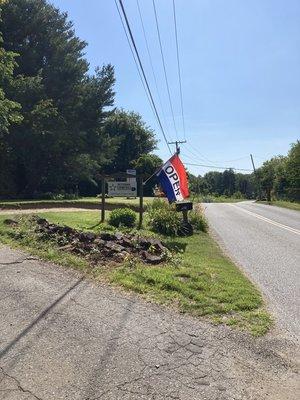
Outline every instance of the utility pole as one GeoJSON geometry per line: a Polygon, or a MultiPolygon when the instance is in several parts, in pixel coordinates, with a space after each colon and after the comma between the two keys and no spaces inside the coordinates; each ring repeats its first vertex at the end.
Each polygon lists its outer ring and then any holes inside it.
{"type": "Polygon", "coordinates": [[[169,143],[167,144],[175,144],[176,146],[176,154],[179,155],[180,153],[180,148],[179,144],[187,143],[186,142],[186,140],[182,141],[167,142],[169,143]]]}
{"type": "Polygon", "coordinates": [[[250,154],[250,156],[253,168],[254,174],[256,178],[258,186],[258,191],[259,201],[261,198],[261,187],[260,182],[258,178],[257,173],[254,162],[252,154],[250,154]]]}
{"type": "Polygon", "coordinates": [[[254,173],[256,174],[256,169],[254,163],[253,157],[251,153],[250,156],[253,168],[254,173]]]}

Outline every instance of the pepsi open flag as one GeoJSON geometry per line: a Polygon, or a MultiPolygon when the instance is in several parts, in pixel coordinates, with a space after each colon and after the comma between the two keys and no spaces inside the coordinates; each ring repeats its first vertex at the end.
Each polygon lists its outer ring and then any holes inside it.
{"type": "Polygon", "coordinates": [[[157,174],[157,176],[165,194],[170,202],[181,201],[189,196],[188,184],[186,171],[184,166],[177,154],[175,154],[166,162],[157,174]]]}

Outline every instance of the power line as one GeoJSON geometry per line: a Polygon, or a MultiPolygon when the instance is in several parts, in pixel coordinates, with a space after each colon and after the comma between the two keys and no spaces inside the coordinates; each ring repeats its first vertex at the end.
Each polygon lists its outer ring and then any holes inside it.
{"type": "Polygon", "coordinates": [[[152,73],[156,89],[158,97],[159,103],[162,113],[165,125],[166,126],[168,125],[166,121],[166,117],[165,116],[161,98],[160,93],[158,88],[158,84],[156,76],[152,59],[148,42],[145,28],[144,24],[141,10],[139,2],[139,0],[136,0],[139,15],[143,33],[144,38],[146,46],[148,56],[152,73]]]}
{"type": "Polygon", "coordinates": [[[139,76],[144,89],[152,110],[155,116],[155,112],[153,106],[143,79],[139,68],[138,64],[133,48],[126,30],[119,8],[116,0],[115,1],[116,7],[125,33],[127,40],[128,43],[134,60],[139,76]]]}
{"type": "Polygon", "coordinates": [[[183,107],[183,98],[182,89],[181,72],[179,54],[178,35],[177,28],[176,9],[175,4],[175,0],[173,0],[173,12],[174,24],[175,32],[176,50],[177,58],[178,76],[179,80],[180,96],[181,107],[182,121],[183,125],[184,139],[186,139],[185,123],[183,107]]]}
{"type": "Polygon", "coordinates": [[[161,130],[165,141],[168,148],[171,154],[172,154],[171,149],[168,143],[168,141],[157,110],[153,97],[152,93],[150,89],[148,81],[144,70],[138,50],[133,36],[124,6],[122,0],[119,0],[119,2],[122,12],[127,28],[135,54],[145,82],[154,111],[156,117],[161,130]]]}
{"type": "Polygon", "coordinates": [[[164,73],[165,80],[167,89],[170,107],[171,112],[176,136],[178,139],[178,134],[176,126],[173,108],[169,86],[167,75],[165,62],[163,50],[162,45],[161,37],[159,28],[158,19],[155,3],[155,0],[152,0],[153,7],[155,16],[156,27],[159,41],[160,50],[162,61],[164,73]]]}
{"type": "Polygon", "coordinates": [[[247,169],[231,167],[224,167],[211,165],[199,164],[193,163],[189,163],[185,162],[186,165],[195,166],[211,168],[219,169],[230,170],[230,169],[238,171],[248,171],[252,172],[252,170],[251,169],[247,169]]]}
{"type": "Polygon", "coordinates": [[[214,164],[214,163],[215,162],[210,160],[201,153],[200,153],[198,149],[192,145],[193,144],[188,143],[189,148],[191,149],[190,152],[194,153],[196,157],[200,157],[199,156],[208,162],[214,164]],[[196,153],[193,152],[195,151],[196,153]]]}
{"type": "MultiPolygon", "coordinates": [[[[184,154],[188,153],[187,156],[189,158],[193,159],[193,161],[198,162],[204,162],[205,164],[206,160],[202,157],[198,155],[200,154],[197,155],[188,148],[186,146],[184,149],[184,154]]],[[[212,164],[214,164],[213,162],[212,164]]]]}

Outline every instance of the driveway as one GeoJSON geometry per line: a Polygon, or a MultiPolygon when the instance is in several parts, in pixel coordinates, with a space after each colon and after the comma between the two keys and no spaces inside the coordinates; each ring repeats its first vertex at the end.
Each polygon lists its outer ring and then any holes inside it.
{"type": "Polygon", "coordinates": [[[196,319],[144,301],[133,295],[129,295],[108,286],[89,281],[73,271],[40,261],[21,252],[0,246],[0,400],[57,400],[64,399],[77,400],[116,399],[141,400],[145,399],[214,400],[297,400],[300,394],[296,375],[295,343],[274,334],[258,339],[223,326],[215,326],[204,320],[196,319]]]}

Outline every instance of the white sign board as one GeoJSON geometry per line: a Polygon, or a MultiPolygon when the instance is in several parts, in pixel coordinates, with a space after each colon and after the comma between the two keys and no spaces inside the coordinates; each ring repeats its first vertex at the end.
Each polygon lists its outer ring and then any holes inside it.
{"type": "Polygon", "coordinates": [[[137,195],[137,190],[136,179],[130,179],[130,182],[123,182],[109,181],[107,182],[108,186],[108,196],[121,197],[136,197],[137,195]]]}
{"type": "Polygon", "coordinates": [[[132,175],[136,176],[136,170],[134,169],[127,169],[126,172],[128,175],[132,175]]]}

